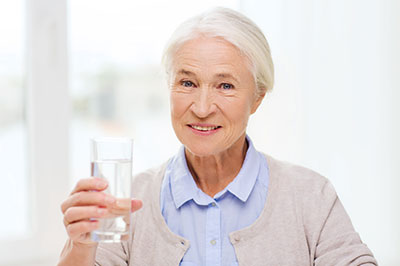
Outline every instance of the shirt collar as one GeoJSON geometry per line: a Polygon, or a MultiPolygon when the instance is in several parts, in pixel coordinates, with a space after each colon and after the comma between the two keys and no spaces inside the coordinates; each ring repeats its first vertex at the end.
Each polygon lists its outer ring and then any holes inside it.
{"type": "Polygon", "coordinates": [[[239,173],[232,182],[228,185],[226,189],[232,194],[239,198],[242,202],[246,202],[255,184],[259,174],[260,162],[258,154],[254,147],[252,142],[248,136],[246,138],[248,142],[248,147],[245,159],[239,173]]]}
{"type": "MultiPolygon", "coordinates": [[[[168,170],[169,172],[169,178],[173,200],[177,209],[181,207],[186,202],[193,199],[198,205],[207,205],[212,202],[212,198],[202,192],[197,186],[188,168],[186,159],[184,146],[182,146],[177,154],[173,159],[168,170]]],[[[260,163],[258,154],[254,147],[252,142],[248,136],[245,137],[248,143],[248,147],[242,167],[235,179],[222,191],[216,194],[215,198],[219,198],[227,191],[228,191],[243,202],[246,202],[256,182],[258,176],[260,163]]]]}
{"type": "Polygon", "coordinates": [[[178,209],[185,203],[193,198],[197,194],[199,189],[196,184],[188,168],[185,156],[185,150],[183,145],[179,150],[178,154],[174,158],[169,167],[170,173],[169,175],[172,195],[175,205],[175,206],[178,209]]]}

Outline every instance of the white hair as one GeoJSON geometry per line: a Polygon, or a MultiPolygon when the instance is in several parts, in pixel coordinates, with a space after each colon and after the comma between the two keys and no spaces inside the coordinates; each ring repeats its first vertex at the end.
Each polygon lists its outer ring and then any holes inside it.
{"type": "Polygon", "coordinates": [[[228,8],[217,7],[185,21],[175,30],[165,48],[162,59],[163,65],[168,78],[171,78],[174,57],[177,51],[185,42],[196,38],[203,35],[210,37],[220,37],[237,47],[250,61],[250,70],[253,74],[256,85],[256,90],[259,95],[263,95],[272,89],[274,81],[274,68],[268,43],[264,35],[257,25],[248,18],[238,12],[228,8]]]}

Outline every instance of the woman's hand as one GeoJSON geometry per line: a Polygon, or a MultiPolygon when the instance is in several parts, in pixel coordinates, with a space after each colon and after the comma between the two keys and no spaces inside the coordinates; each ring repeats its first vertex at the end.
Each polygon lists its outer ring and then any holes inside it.
{"type": "Polygon", "coordinates": [[[90,239],[90,233],[94,230],[98,228],[100,222],[96,219],[103,218],[107,218],[121,214],[119,210],[124,209],[129,209],[133,212],[141,208],[142,204],[141,200],[122,199],[118,199],[104,192],[108,186],[106,180],[92,177],[92,178],[81,179],[76,185],[67,199],[62,203],[61,208],[62,212],[64,215],[64,225],[71,241],[75,244],[84,244],[90,246],[96,245],[97,244],[90,239]]]}
{"type": "Polygon", "coordinates": [[[64,214],[64,225],[68,234],[69,238],[61,254],[58,266],[71,265],[94,265],[97,246],[97,243],[92,241],[89,234],[94,230],[98,228],[99,224],[98,218],[102,218],[119,216],[126,213],[130,208],[131,212],[136,211],[142,207],[142,202],[139,200],[129,199],[117,199],[105,192],[109,184],[104,179],[90,177],[92,178],[81,179],[61,206],[62,213],[64,214]]]}

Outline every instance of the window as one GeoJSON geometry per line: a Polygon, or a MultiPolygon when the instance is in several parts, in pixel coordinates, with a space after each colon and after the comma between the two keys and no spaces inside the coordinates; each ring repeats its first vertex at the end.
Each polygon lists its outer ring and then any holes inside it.
{"type": "Polygon", "coordinates": [[[65,241],[60,210],[60,204],[67,194],[68,190],[68,120],[67,65],[66,40],[66,2],[50,0],[35,1],[27,0],[10,1],[0,0],[0,7],[0,122],[0,133],[1,207],[2,213],[0,243],[0,265],[53,265],[65,241]],[[48,264],[44,259],[48,259],[52,262],[48,264]]]}
{"type": "Polygon", "coordinates": [[[25,8],[24,1],[20,0],[14,1],[0,1],[0,115],[0,169],[2,184],[0,187],[0,202],[11,202],[14,204],[2,204],[2,214],[6,213],[9,218],[5,219],[1,219],[0,232],[0,239],[6,239],[20,237],[26,234],[28,230],[28,203],[27,172],[27,135],[24,111],[25,107],[25,32],[24,22],[25,18],[25,8]]]}

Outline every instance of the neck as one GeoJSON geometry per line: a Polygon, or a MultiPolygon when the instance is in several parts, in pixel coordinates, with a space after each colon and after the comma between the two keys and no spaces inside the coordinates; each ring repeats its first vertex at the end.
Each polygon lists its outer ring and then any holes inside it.
{"type": "Polygon", "coordinates": [[[236,143],[226,150],[215,155],[203,156],[197,156],[185,149],[185,154],[188,166],[189,169],[197,185],[203,192],[212,197],[220,191],[222,190],[236,177],[240,170],[246,155],[248,145],[244,134],[236,143]]]}

